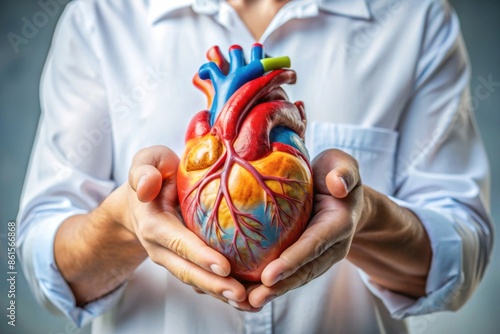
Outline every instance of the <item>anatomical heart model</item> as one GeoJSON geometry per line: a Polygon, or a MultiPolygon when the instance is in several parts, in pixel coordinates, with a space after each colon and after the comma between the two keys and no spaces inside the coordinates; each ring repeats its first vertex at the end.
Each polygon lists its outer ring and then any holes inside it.
{"type": "Polygon", "coordinates": [[[202,110],[193,117],[186,132],[186,147],[178,170],[178,193],[185,224],[211,247],[226,256],[231,264],[231,275],[242,280],[258,282],[265,266],[300,237],[306,226],[311,212],[313,191],[311,167],[304,143],[306,120],[303,104],[299,102],[291,103],[281,85],[295,83],[296,75],[293,70],[282,69],[291,65],[288,57],[265,58],[262,45],[256,43],[251,49],[251,62],[246,64],[241,46],[233,46],[229,49],[230,63],[225,59],[218,47],[213,47],[206,53],[210,62],[203,65],[193,80],[194,84],[206,94],[210,110],[202,110]]]}

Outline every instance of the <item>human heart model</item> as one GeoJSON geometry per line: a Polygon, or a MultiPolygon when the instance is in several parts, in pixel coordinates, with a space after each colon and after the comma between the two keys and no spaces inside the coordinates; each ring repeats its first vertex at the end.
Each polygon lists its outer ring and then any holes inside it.
{"type": "Polygon", "coordinates": [[[311,211],[313,189],[311,168],[304,142],[306,118],[302,102],[291,103],[281,85],[295,83],[296,75],[294,71],[285,69],[291,65],[289,57],[265,58],[262,45],[254,44],[251,51],[251,60],[247,65],[241,47],[234,45],[229,48],[229,63],[224,57],[218,47],[212,47],[207,53],[208,62],[202,66],[192,82],[207,95],[209,109],[198,112],[191,120],[185,136],[186,146],[178,171],[178,192],[182,213],[186,226],[195,233],[211,247],[227,257],[231,264],[231,276],[241,280],[258,282],[265,266],[280,255],[282,251],[298,239],[307,225],[311,211]]]}

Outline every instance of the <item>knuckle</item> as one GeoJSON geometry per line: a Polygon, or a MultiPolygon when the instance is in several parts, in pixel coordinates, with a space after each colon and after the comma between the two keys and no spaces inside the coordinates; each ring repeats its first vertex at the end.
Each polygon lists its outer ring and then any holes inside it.
{"type": "Polygon", "coordinates": [[[307,266],[303,267],[299,270],[295,276],[295,280],[290,284],[289,288],[290,290],[298,288],[305,285],[316,277],[317,266],[315,262],[310,262],[307,266]]]}
{"type": "Polygon", "coordinates": [[[349,236],[353,234],[355,230],[356,226],[356,222],[355,222],[357,218],[354,212],[351,218],[345,220],[343,231],[342,235],[349,236]]]}
{"type": "Polygon", "coordinates": [[[329,243],[328,240],[322,237],[318,237],[320,238],[317,238],[317,244],[315,250],[315,256],[318,257],[324,253],[328,248],[329,247],[329,243]]]}
{"type": "Polygon", "coordinates": [[[161,245],[162,244],[169,249],[183,258],[187,259],[188,257],[188,253],[184,244],[184,243],[180,237],[176,236],[166,236],[164,240],[161,241],[161,245]]]}
{"type": "Polygon", "coordinates": [[[349,244],[346,240],[342,242],[326,248],[315,260],[308,263],[302,267],[292,276],[288,279],[290,283],[288,287],[290,289],[294,289],[304,285],[315,279],[323,274],[335,263],[346,257],[349,249],[349,244]]]}
{"type": "Polygon", "coordinates": [[[161,263],[160,256],[155,252],[150,252],[148,255],[152,262],[156,263],[154,264],[162,265],[161,263]]]}
{"type": "Polygon", "coordinates": [[[305,284],[317,277],[318,267],[319,266],[315,263],[314,263],[310,266],[309,270],[306,271],[306,273],[303,284],[305,284]]]}
{"type": "Polygon", "coordinates": [[[155,146],[151,146],[140,149],[134,156],[132,160],[132,166],[137,166],[142,162],[151,160],[155,160],[160,156],[165,155],[169,155],[171,151],[166,147],[161,145],[153,145],[155,146]]]}
{"type": "Polygon", "coordinates": [[[332,259],[335,258],[336,254],[336,250],[335,247],[331,247],[327,249],[324,254],[324,257],[328,259],[332,259]]]}
{"type": "Polygon", "coordinates": [[[335,260],[338,256],[335,247],[330,247],[325,250],[321,257],[316,260],[311,262],[305,271],[304,284],[305,284],[316,278],[320,276],[330,268],[337,261],[335,260]]]}
{"type": "Polygon", "coordinates": [[[335,156],[336,155],[342,155],[346,154],[345,152],[339,149],[335,148],[331,148],[325,151],[326,154],[327,152],[327,154],[335,156]]]}
{"type": "Polygon", "coordinates": [[[313,251],[313,255],[312,259],[316,258],[323,254],[329,247],[330,246],[330,242],[325,238],[321,236],[316,236],[310,235],[305,238],[310,239],[310,241],[314,246],[313,251]]]}
{"type": "Polygon", "coordinates": [[[350,243],[349,239],[347,239],[336,244],[332,247],[328,250],[329,254],[330,254],[328,258],[333,260],[333,262],[337,262],[343,259],[348,255],[350,243]]]}
{"type": "Polygon", "coordinates": [[[184,283],[191,286],[195,286],[194,282],[193,281],[193,271],[191,267],[189,266],[183,266],[175,269],[172,273],[180,280],[184,283]]]}
{"type": "Polygon", "coordinates": [[[144,224],[139,224],[137,228],[137,234],[140,235],[141,238],[147,241],[152,241],[154,240],[155,232],[155,227],[153,224],[143,223],[144,224]]]}
{"type": "Polygon", "coordinates": [[[330,248],[331,242],[327,239],[321,236],[311,235],[306,235],[304,240],[312,246],[309,251],[304,257],[299,259],[298,261],[291,258],[284,254],[279,258],[284,261],[289,269],[286,271],[293,275],[296,274],[300,276],[309,274],[301,271],[310,264],[315,262],[315,260],[321,256],[330,248]]]}
{"type": "Polygon", "coordinates": [[[149,155],[151,151],[151,147],[145,147],[147,148],[143,148],[138,151],[137,152],[134,156],[132,161],[132,165],[134,165],[136,164],[138,160],[140,160],[144,157],[149,155]]]}

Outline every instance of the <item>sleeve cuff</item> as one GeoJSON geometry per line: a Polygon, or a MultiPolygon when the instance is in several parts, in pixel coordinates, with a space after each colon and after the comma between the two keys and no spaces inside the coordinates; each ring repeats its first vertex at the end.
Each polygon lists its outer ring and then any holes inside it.
{"type": "Polygon", "coordinates": [[[452,221],[435,211],[412,205],[396,198],[390,197],[395,203],[412,211],[422,222],[430,240],[433,254],[426,285],[426,296],[415,299],[396,293],[384,288],[372,281],[366,273],[360,270],[361,277],[368,289],[384,303],[393,318],[398,319],[450,309],[458,295],[464,279],[462,273],[462,240],[452,221]]]}
{"type": "Polygon", "coordinates": [[[126,285],[126,282],[107,295],[93,302],[86,304],[84,308],[77,307],[74,296],[69,286],[56,266],[53,249],[54,241],[56,233],[59,227],[64,220],[73,215],[81,213],[82,212],[72,212],[52,216],[47,220],[35,226],[29,232],[31,244],[33,259],[33,269],[35,277],[38,282],[39,288],[43,294],[44,304],[50,308],[59,310],[75,323],[79,327],[83,327],[96,317],[103,313],[114,305],[118,300],[126,285]]]}

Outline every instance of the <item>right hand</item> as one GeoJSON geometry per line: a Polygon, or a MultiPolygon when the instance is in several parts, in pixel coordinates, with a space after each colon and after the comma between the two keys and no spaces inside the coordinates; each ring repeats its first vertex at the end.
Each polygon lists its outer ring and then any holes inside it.
{"type": "Polygon", "coordinates": [[[136,236],[153,262],[165,268],[183,282],[191,286],[198,292],[204,292],[243,310],[254,310],[248,303],[245,287],[238,281],[228,276],[231,270],[229,261],[221,254],[209,247],[183,224],[181,215],[178,211],[178,200],[176,178],[179,159],[174,152],[163,146],[154,146],[140,150],[134,157],[129,174],[129,182],[122,185],[117,191],[120,205],[116,205],[114,209],[119,221],[125,228],[136,236]]]}

